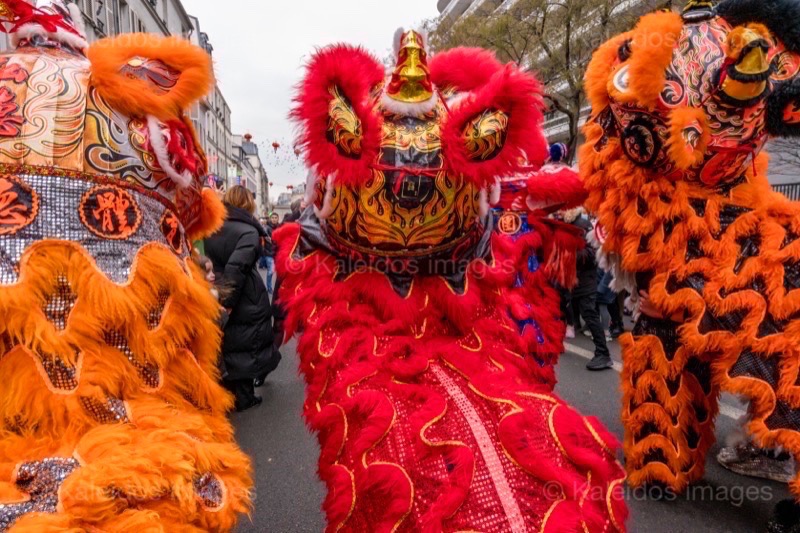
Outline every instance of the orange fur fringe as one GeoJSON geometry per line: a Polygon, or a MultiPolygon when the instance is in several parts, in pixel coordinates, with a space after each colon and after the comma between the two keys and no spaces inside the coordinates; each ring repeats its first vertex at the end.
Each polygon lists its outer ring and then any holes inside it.
{"type": "Polygon", "coordinates": [[[227,215],[226,208],[217,194],[212,189],[203,188],[200,206],[200,211],[196,220],[190,227],[186,228],[187,235],[191,241],[202,239],[213,234],[221,228],[227,215]]]}
{"type": "Polygon", "coordinates": [[[211,59],[208,53],[184,39],[177,37],[162,38],[149,34],[132,33],[100,40],[92,44],[86,53],[91,65],[92,83],[111,107],[128,116],[143,116],[152,115],[164,121],[181,116],[184,110],[204,96],[213,88],[214,80],[211,59]],[[125,73],[120,70],[133,58],[158,60],[180,73],[175,85],[164,93],[154,90],[151,83],[125,73]]]}
{"type": "Polygon", "coordinates": [[[234,528],[238,514],[249,510],[250,461],[237,447],[226,414],[233,401],[218,384],[217,356],[220,334],[215,321],[218,306],[200,272],[191,262],[183,264],[164,246],[149,244],[138,253],[127,284],[116,285],[97,269],[89,255],[76,244],[59,241],[41,241],[31,246],[23,257],[19,283],[0,287],[0,375],[4,376],[0,396],[0,503],[11,503],[24,494],[14,488],[17,464],[49,457],[76,458],[81,464],[62,484],[56,514],[28,513],[15,524],[15,531],[69,530],[145,531],[225,531],[234,528]],[[43,311],[59,277],[66,280],[77,299],[63,331],[58,330],[43,311]],[[161,376],[158,387],[151,391],[127,356],[104,341],[104,332],[114,329],[123,333],[137,362],[157,366],[161,376]],[[222,483],[224,496],[221,508],[207,509],[193,488],[194,479],[209,473],[222,483]],[[104,405],[112,398],[124,400],[126,421],[100,420],[86,405],[104,405]],[[43,365],[56,360],[77,369],[73,385],[55,382],[43,365]],[[164,294],[170,295],[155,328],[152,318],[164,294]]]}

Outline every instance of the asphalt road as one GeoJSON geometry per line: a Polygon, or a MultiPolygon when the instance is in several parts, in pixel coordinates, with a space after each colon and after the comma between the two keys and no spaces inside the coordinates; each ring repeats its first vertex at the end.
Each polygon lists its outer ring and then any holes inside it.
{"type": "MultiPolygon", "coordinates": [[[[297,359],[293,342],[283,349],[284,361],[259,392],[265,400],[260,408],[232,416],[240,444],[254,460],[256,484],[255,502],[250,521],[244,518],[239,532],[318,532],[324,529],[324,520],[320,508],[325,489],[315,476],[318,448],[315,437],[308,432],[302,420],[303,384],[297,373],[297,359]]],[[[656,501],[639,492],[628,491],[630,513],[629,531],[653,533],[765,532],[765,525],[775,504],[789,495],[785,485],[737,476],[720,467],[714,458],[719,447],[715,446],[709,455],[705,480],[688,494],[669,501],[656,501]]],[[[619,415],[620,396],[617,369],[592,374],[583,368],[592,348],[589,338],[570,339],[569,352],[562,356],[560,364],[558,393],[583,413],[596,416],[621,439],[622,431],[619,415]]],[[[735,426],[735,417],[742,413],[734,398],[723,397],[723,408],[717,424],[717,435],[720,440],[735,426]]],[[[619,345],[611,343],[613,357],[619,363],[619,345]]]]}

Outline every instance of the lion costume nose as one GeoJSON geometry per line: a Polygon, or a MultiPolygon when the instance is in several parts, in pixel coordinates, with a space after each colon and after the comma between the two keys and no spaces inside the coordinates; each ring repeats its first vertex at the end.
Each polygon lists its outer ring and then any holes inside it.
{"type": "Polygon", "coordinates": [[[726,63],[727,67],[723,75],[721,86],[721,90],[732,102],[747,105],[767,93],[769,77],[772,73],[772,66],[768,58],[770,34],[763,26],[753,25],[734,29],[728,36],[726,43],[728,59],[726,63]]]}

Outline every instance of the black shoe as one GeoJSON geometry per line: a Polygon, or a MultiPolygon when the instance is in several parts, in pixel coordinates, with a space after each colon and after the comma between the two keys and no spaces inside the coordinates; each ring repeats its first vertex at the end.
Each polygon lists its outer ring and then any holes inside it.
{"type": "Polygon", "coordinates": [[[255,396],[253,400],[248,404],[236,407],[236,412],[242,412],[257,406],[261,405],[263,401],[263,397],[255,396]]]}
{"type": "Polygon", "coordinates": [[[611,337],[615,339],[621,336],[621,335],[625,333],[625,331],[623,327],[614,325],[616,326],[611,326],[609,331],[611,336],[611,337]]]}
{"type": "Polygon", "coordinates": [[[586,368],[592,371],[599,371],[613,368],[613,363],[610,356],[595,356],[592,360],[587,363],[586,368]]]}
{"type": "Polygon", "coordinates": [[[800,505],[792,500],[783,500],[777,505],[773,519],[768,526],[768,533],[796,533],[800,532],[800,505]]]}

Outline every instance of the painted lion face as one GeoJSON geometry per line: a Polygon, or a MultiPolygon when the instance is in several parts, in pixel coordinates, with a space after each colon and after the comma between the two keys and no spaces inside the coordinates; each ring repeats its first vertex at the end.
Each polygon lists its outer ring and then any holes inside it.
{"type": "Polygon", "coordinates": [[[422,258],[449,261],[472,256],[485,231],[484,218],[488,211],[487,190],[499,176],[515,173],[525,162],[542,163],[546,147],[541,131],[541,105],[537,82],[513,67],[504,67],[490,54],[481,50],[460,49],[434,56],[429,63],[424,35],[413,31],[397,33],[396,41],[397,65],[388,75],[376,60],[359,49],[338,45],[319,52],[311,62],[294,115],[303,128],[302,140],[309,163],[319,179],[309,184],[318,215],[331,246],[341,255],[357,258],[372,266],[387,259],[398,260],[392,268],[405,270],[403,262],[422,258]]]}
{"type": "Polygon", "coordinates": [[[727,0],[714,9],[692,2],[682,16],[664,12],[645,16],[633,31],[611,40],[598,50],[587,74],[588,94],[593,107],[593,122],[601,126],[605,133],[594,148],[599,152],[612,139],[619,144],[626,158],[635,165],[676,180],[684,179],[712,186],[739,177],[765,145],[768,135],[796,134],[800,125],[798,103],[800,62],[799,43],[781,39],[784,35],[773,15],[781,12],[779,4],[793,4],[793,8],[784,12],[787,16],[798,13],[797,2],[780,0],[771,2],[727,0]]]}

